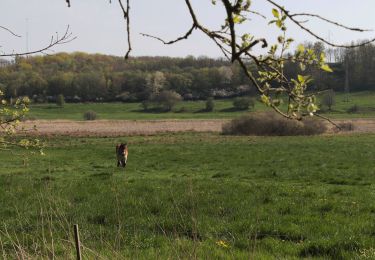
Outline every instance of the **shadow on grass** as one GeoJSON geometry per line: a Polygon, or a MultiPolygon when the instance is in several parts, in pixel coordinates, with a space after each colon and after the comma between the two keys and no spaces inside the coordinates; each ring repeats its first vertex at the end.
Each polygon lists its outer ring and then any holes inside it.
{"type": "Polygon", "coordinates": [[[47,105],[49,106],[42,105],[44,106],[40,105],[36,105],[32,106],[33,108],[44,109],[49,109],[47,110],[52,109],[61,109],[64,108],[56,105],[47,105]]]}
{"type": "Polygon", "coordinates": [[[151,114],[161,114],[170,112],[172,111],[168,111],[158,108],[154,108],[150,109],[146,109],[148,110],[140,109],[136,109],[130,111],[132,112],[138,113],[151,114]]]}
{"type": "Polygon", "coordinates": [[[205,109],[201,109],[193,112],[196,113],[208,113],[213,112],[215,111],[205,109]]]}
{"type": "Polygon", "coordinates": [[[113,173],[97,173],[95,174],[91,174],[90,177],[105,179],[109,178],[113,176],[113,173]]]}
{"type": "Polygon", "coordinates": [[[317,257],[322,257],[332,259],[345,259],[345,252],[354,252],[358,251],[361,246],[359,242],[355,241],[342,241],[338,242],[334,242],[323,244],[325,243],[319,244],[311,243],[306,246],[300,251],[299,256],[304,258],[317,257]]]}
{"type": "Polygon", "coordinates": [[[232,107],[228,108],[226,108],[219,111],[222,112],[237,112],[242,111],[244,112],[249,110],[247,109],[239,109],[232,107]]]}

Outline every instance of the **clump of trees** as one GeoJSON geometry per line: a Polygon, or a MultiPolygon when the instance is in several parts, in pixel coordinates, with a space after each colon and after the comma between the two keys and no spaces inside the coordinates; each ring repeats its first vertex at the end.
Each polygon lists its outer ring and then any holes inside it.
{"type": "Polygon", "coordinates": [[[213,59],[205,57],[196,58],[191,56],[184,58],[152,57],[140,57],[125,61],[120,57],[76,52],[71,54],[63,53],[45,56],[33,56],[25,58],[20,57],[16,58],[14,63],[10,63],[0,69],[0,82],[6,98],[28,96],[37,102],[55,101],[58,95],[62,94],[67,102],[109,102],[116,101],[131,102],[147,100],[152,94],[165,90],[174,91],[186,99],[205,99],[210,96],[215,96],[224,98],[248,93],[251,88],[245,78],[239,67],[223,59],[213,59]]]}
{"type": "MultiPolygon", "coordinates": [[[[147,100],[151,93],[163,90],[169,90],[177,93],[187,100],[201,99],[205,100],[209,97],[224,98],[255,94],[255,87],[248,80],[238,64],[233,64],[223,59],[212,59],[205,57],[196,58],[191,56],[184,58],[150,57],[133,58],[125,62],[123,58],[119,57],[95,54],[95,55],[77,52],[72,54],[62,53],[45,56],[34,56],[26,58],[19,57],[12,63],[8,63],[0,69],[0,88],[3,92],[6,99],[28,96],[36,102],[43,102],[56,100],[58,95],[62,94],[67,102],[83,102],[90,101],[107,102],[116,101],[131,102],[147,100]]],[[[314,90],[332,89],[336,91],[344,91],[346,84],[349,91],[375,90],[375,75],[372,70],[375,66],[375,45],[368,45],[353,49],[346,50],[336,49],[326,49],[320,42],[315,43],[304,43],[305,49],[313,49],[318,55],[324,53],[330,63],[334,73],[322,73],[319,69],[307,68],[308,73],[315,79],[307,85],[314,90]]],[[[288,78],[296,77],[300,72],[299,66],[293,63],[285,63],[284,72],[288,78]]],[[[257,70],[250,62],[249,66],[255,75],[257,70]]]]}

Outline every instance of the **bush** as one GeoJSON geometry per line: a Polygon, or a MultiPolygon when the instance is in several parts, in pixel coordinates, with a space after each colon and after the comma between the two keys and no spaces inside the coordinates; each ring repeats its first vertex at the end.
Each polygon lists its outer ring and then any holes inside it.
{"type": "Polygon", "coordinates": [[[233,107],[237,110],[246,110],[250,108],[248,107],[254,108],[254,106],[255,104],[253,99],[246,97],[241,97],[243,98],[238,98],[234,99],[233,103],[233,107]]]}
{"type": "Polygon", "coordinates": [[[284,136],[307,135],[316,135],[324,133],[326,130],[326,124],[322,120],[318,120],[313,118],[306,118],[302,121],[293,120],[287,119],[273,112],[271,113],[265,113],[250,115],[243,116],[239,118],[235,119],[228,123],[223,126],[223,134],[234,135],[246,135],[269,136],[284,136]]]}
{"type": "Polygon", "coordinates": [[[359,106],[355,104],[355,105],[352,106],[347,109],[347,113],[358,113],[360,111],[360,107],[359,106]]]}
{"type": "Polygon", "coordinates": [[[84,119],[87,120],[96,120],[97,118],[97,113],[95,111],[89,110],[90,111],[86,111],[83,116],[84,119]]]}
{"type": "Polygon", "coordinates": [[[334,106],[336,102],[335,101],[335,92],[332,90],[328,90],[323,97],[322,101],[322,105],[326,106],[327,107],[329,111],[331,111],[333,106],[334,106]]]}
{"type": "Polygon", "coordinates": [[[56,99],[56,105],[60,107],[64,107],[65,103],[65,99],[63,95],[61,94],[59,94],[56,99]]]}
{"type": "Polygon", "coordinates": [[[177,93],[173,91],[165,90],[163,91],[162,91],[158,94],[152,98],[152,102],[153,101],[164,111],[171,111],[176,104],[182,100],[182,96],[177,93]]]}
{"type": "Polygon", "coordinates": [[[205,109],[207,112],[211,112],[213,111],[215,106],[214,99],[211,97],[207,99],[205,105],[205,109]]]}

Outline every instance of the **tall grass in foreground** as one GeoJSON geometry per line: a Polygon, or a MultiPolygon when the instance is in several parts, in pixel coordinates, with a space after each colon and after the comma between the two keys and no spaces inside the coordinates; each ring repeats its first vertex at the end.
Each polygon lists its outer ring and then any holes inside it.
{"type": "Polygon", "coordinates": [[[322,259],[350,259],[362,257],[374,257],[375,231],[374,223],[375,211],[373,187],[375,183],[373,158],[375,153],[374,135],[299,137],[242,137],[191,133],[150,136],[146,137],[127,137],[130,151],[128,165],[125,172],[115,167],[114,145],[120,138],[50,138],[45,157],[30,157],[28,165],[23,166],[22,161],[12,154],[0,152],[0,254],[3,259],[25,258],[40,259],[71,259],[75,258],[73,238],[73,224],[79,224],[84,259],[173,259],[177,258],[230,259],[271,259],[278,258],[293,259],[307,257],[322,259]]]}

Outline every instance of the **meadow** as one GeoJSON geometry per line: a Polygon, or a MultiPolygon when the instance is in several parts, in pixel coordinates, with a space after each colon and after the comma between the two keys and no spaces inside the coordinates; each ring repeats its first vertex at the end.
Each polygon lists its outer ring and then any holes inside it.
{"type": "MultiPolygon", "coordinates": [[[[213,112],[208,112],[204,111],[205,107],[205,101],[185,101],[180,103],[174,108],[172,112],[164,113],[160,113],[144,112],[141,107],[140,103],[91,103],[67,104],[62,108],[58,107],[54,104],[36,104],[31,106],[30,118],[35,119],[56,119],[79,120],[83,120],[83,113],[89,110],[95,111],[100,119],[131,120],[170,119],[219,119],[234,118],[249,112],[249,110],[241,111],[234,111],[231,98],[224,100],[215,100],[215,108],[213,112]]],[[[375,92],[360,92],[356,93],[351,93],[348,98],[344,93],[336,93],[336,103],[333,107],[333,111],[329,111],[325,108],[323,115],[332,118],[340,118],[344,119],[351,118],[364,118],[375,117],[375,92]],[[355,113],[348,113],[347,110],[355,105],[359,107],[355,113]]],[[[256,100],[255,107],[251,111],[267,111],[270,109],[256,100]]]]}
{"type": "Polygon", "coordinates": [[[73,224],[79,224],[85,259],[276,259],[295,259],[307,257],[318,259],[375,259],[375,195],[374,191],[375,183],[375,134],[302,137],[245,137],[227,136],[211,133],[180,133],[120,138],[86,138],[56,137],[47,139],[46,156],[35,155],[23,156],[21,150],[14,153],[0,151],[0,258],[74,259],[73,224]],[[130,154],[126,170],[115,167],[114,145],[122,139],[129,143],[130,154]]]}

